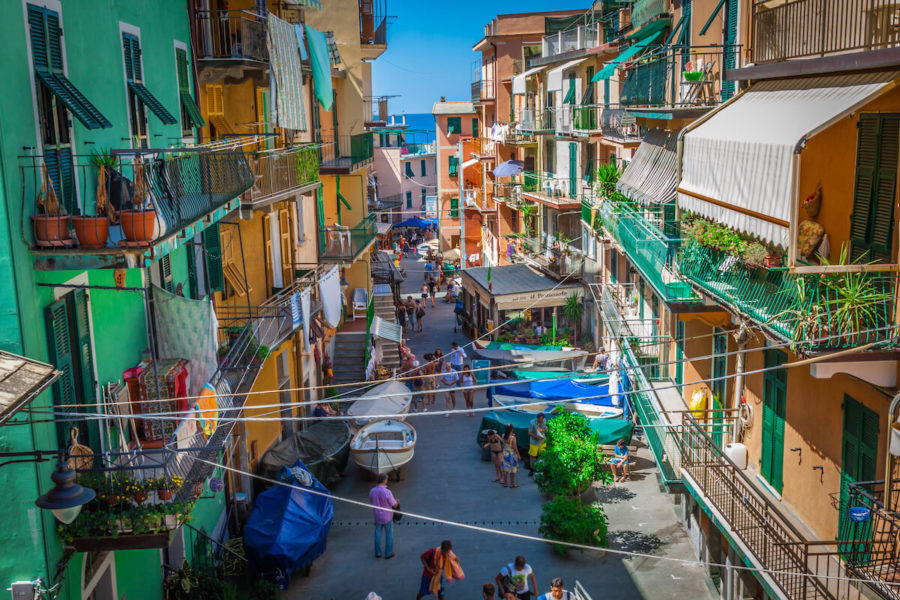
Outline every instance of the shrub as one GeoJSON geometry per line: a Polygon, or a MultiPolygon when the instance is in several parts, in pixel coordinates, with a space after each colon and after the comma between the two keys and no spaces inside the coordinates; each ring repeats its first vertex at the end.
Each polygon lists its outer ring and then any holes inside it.
{"type": "Polygon", "coordinates": [[[535,481],[542,493],[564,496],[578,496],[590,487],[594,481],[604,480],[608,475],[602,467],[602,457],[597,447],[598,441],[597,433],[591,432],[587,418],[578,413],[565,411],[548,422],[548,448],[534,464],[535,481]]]}
{"type": "MultiPolygon", "coordinates": [[[[577,498],[559,497],[544,504],[541,515],[539,531],[545,538],[592,546],[603,547],[607,546],[607,523],[605,513],[601,505],[597,504],[584,504],[577,498]]],[[[557,544],[553,546],[559,553],[565,553],[569,547],[557,544]]]]}

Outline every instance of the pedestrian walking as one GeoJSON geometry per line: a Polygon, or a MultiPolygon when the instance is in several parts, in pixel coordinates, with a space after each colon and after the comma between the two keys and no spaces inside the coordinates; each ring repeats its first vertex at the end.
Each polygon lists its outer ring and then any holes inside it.
{"type": "Polygon", "coordinates": [[[515,558],[513,563],[508,564],[500,570],[496,578],[499,588],[506,593],[513,591],[516,595],[517,600],[531,600],[537,588],[537,584],[532,567],[526,561],[524,556],[520,555],[515,558]]]}
{"type": "Polygon", "coordinates": [[[420,293],[421,299],[423,306],[427,303],[429,292],[428,279],[426,275],[426,280],[423,282],[420,293]]]}
{"type": "Polygon", "coordinates": [[[417,327],[416,316],[415,304],[413,300],[412,296],[408,296],[405,303],[405,307],[407,315],[407,322],[409,323],[410,331],[415,331],[417,327]]]}
{"type": "Polygon", "coordinates": [[[538,597],[537,600],[575,600],[575,595],[564,589],[564,583],[562,578],[557,577],[552,580],[550,584],[551,591],[538,597]]]}
{"type": "Polygon", "coordinates": [[[452,349],[450,355],[450,363],[453,369],[458,372],[462,370],[467,354],[459,345],[455,340],[451,343],[452,349]]]}
{"type": "Polygon", "coordinates": [[[495,430],[490,429],[486,437],[484,447],[490,448],[492,461],[495,468],[495,472],[496,478],[492,481],[497,482],[502,482],[502,454],[503,446],[501,437],[495,430]]]}
{"type": "Polygon", "coordinates": [[[395,307],[396,308],[397,320],[399,325],[404,328],[406,327],[406,307],[402,301],[398,300],[395,307]]]}
{"type": "Polygon", "coordinates": [[[529,433],[529,476],[534,476],[534,464],[537,458],[546,448],[546,435],[547,431],[546,418],[543,413],[539,413],[536,418],[530,422],[528,431],[529,433]]]}
{"type": "Polygon", "coordinates": [[[435,281],[434,277],[430,277],[428,281],[428,291],[430,296],[432,308],[435,306],[436,289],[437,285],[435,281]]]}
{"type": "Polygon", "coordinates": [[[436,348],[433,354],[434,358],[437,362],[437,368],[438,372],[443,371],[444,359],[444,354],[440,348],[436,348]]]}
{"type": "Polygon", "coordinates": [[[433,274],[434,268],[433,264],[430,261],[426,260],[424,267],[424,281],[427,282],[428,278],[433,274]]]}
{"type": "Polygon", "coordinates": [[[423,324],[423,319],[426,313],[424,305],[424,301],[415,300],[415,315],[418,329],[417,330],[418,332],[422,332],[423,324]]]}
{"type": "Polygon", "coordinates": [[[444,581],[462,580],[465,576],[460,566],[458,557],[452,552],[452,544],[450,540],[443,540],[439,547],[428,549],[419,557],[424,567],[419,590],[415,600],[420,600],[426,596],[435,596],[440,600],[444,599],[444,581]]]}
{"type": "MultiPolygon", "coordinates": [[[[446,391],[446,406],[447,410],[455,410],[455,389],[458,385],[459,379],[458,373],[452,369],[449,363],[444,363],[440,379],[442,385],[446,391]]],[[[449,418],[450,414],[445,414],[445,417],[449,418]]]]}
{"type": "Polygon", "coordinates": [[[506,427],[504,435],[502,439],[503,448],[502,463],[502,482],[504,487],[510,487],[514,488],[519,486],[515,482],[515,475],[521,458],[518,451],[516,438],[513,424],[509,423],[506,427]]]}
{"type": "Polygon", "coordinates": [[[409,242],[405,240],[404,239],[403,248],[403,254],[405,258],[409,258],[410,247],[409,242]]]}
{"type": "Polygon", "coordinates": [[[433,354],[427,353],[424,356],[426,362],[422,369],[423,373],[425,396],[427,404],[433,405],[435,402],[435,395],[433,391],[436,386],[435,376],[437,372],[433,354]]]}
{"type": "Polygon", "coordinates": [[[483,583],[482,600],[496,600],[495,591],[495,586],[489,582],[484,584],[483,583]]]}
{"type": "Polygon", "coordinates": [[[413,396],[412,397],[412,410],[415,411],[419,403],[421,403],[421,408],[423,412],[427,411],[425,404],[424,387],[424,381],[423,370],[420,368],[418,360],[413,363],[414,370],[411,376],[413,396]]]}
{"type": "Polygon", "coordinates": [[[461,375],[461,386],[463,389],[463,394],[468,416],[474,416],[474,395],[475,391],[472,389],[466,389],[475,385],[475,378],[469,366],[464,364],[461,375]]]}
{"type": "Polygon", "coordinates": [[[384,537],[384,552],[386,560],[395,557],[393,549],[393,509],[399,508],[399,503],[387,487],[388,475],[383,473],[378,475],[376,486],[371,489],[369,493],[370,504],[379,507],[374,509],[375,532],[374,533],[375,557],[380,558],[382,554],[382,534],[384,537]]]}

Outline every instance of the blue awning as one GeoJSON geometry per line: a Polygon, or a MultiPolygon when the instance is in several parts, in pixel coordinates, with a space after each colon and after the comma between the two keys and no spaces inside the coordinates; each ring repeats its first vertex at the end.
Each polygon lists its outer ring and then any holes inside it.
{"type": "Polygon", "coordinates": [[[635,43],[611,61],[607,62],[603,68],[592,77],[592,82],[602,81],[611,77],[620,65],[633,57],[656,40],[658,36],[652,36],[643,39],[635,43]]]}

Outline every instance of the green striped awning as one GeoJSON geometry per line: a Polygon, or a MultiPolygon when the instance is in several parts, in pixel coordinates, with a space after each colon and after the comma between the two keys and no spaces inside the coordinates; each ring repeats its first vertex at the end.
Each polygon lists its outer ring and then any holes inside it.
{"type": "Polygon", "coordinates": [[[599,82],[610,78],[621,64],[633,57],[656,40],[658,36],[652,36],[643,39],[633,44],[627,49],[611,61],[607,62],[605,66],[592,77],[592,82],[599,82]]]}
{"type": "Polygon", "coordinates": [[[286,3],[321,10],[323,5],[317,0],[285,0],[286,3]]]}
{"type": "Polygon", "coordinates": [[[42,70],[36,70],[36,75],[57,98],[89,129],[109,128],[113,125],[98,110],[63,74],[42,70]]]}
{"type": "Polygon", "coordinates": [[[180,93],[181,102],[191,122],[194,127],[202,127],[206,124],[198,107],[189,91],[183,90],[180,93]]]}
{"type": "Polygon", "coordinates": [[[178,124],[175,118],[143,84],[132,81],[128,81],[129,88],[164,124],[171,125],[178,124]]]}

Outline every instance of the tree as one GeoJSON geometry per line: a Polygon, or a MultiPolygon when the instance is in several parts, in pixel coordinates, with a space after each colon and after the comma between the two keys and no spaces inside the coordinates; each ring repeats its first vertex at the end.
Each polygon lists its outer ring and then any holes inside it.
{"type": "Polygon", "coordinates": [[[579,329],[581,320],[584,313],[584,305],[580,296],[575,292],[567,297],[566,302],[563,308],[563,312],[566,317],[573,326],[575,340],[579,340],[579,329]]]}

